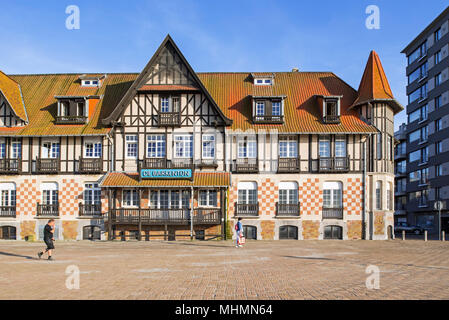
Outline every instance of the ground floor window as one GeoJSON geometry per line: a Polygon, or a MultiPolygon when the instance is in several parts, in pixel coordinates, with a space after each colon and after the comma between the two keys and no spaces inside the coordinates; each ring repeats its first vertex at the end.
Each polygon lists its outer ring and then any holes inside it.
{"type": "Polygon", "coordinates": [[[217,191],[215,190],[200,190],[199,193],[199,205],[202,207],[217,207],[217,191]]]}
{"type": "Polygon", "coordinates": [[[87,226],[83,227],[83,240],[101,240],[101,228],[97,226],[87,226]]]}
{"type": "Polygon", "coordinates": [[[246,239],[257,240],[257,227],[253,226],[244,225],[243,228],[243,233],[246,239]]]}
{"type": "Polygon", "coordinates": [[[138,191],[136,190],[123,190],[123,198],[122,200],[123,206],[128,207],[138,207],[139,205],[138,201],[139,201],[138,191]]]}
{"type": "Polygon", "coordinates": [[[195,233],[195,239],[198,240],[205,240],[205,231],[203,230],[196,230],[195,233]]]}
{"type": "Polygon", "coordinates": [[[190,206],[191,195],[190,191],[186,190],[156,190],[150,192],[150,208],[155,209],[188,209],[190,206]]]}
{"type": "Polygon", "coordinates": [[[1,226],[0,229],[0,239],[5,240],[16,240],[16,227],[10,226],[1,226]]]}
{"type": "Polygon", "coordinates": [[[279,229],[279,239],[282,240],[297,240],[298,238],[298,228],[295,226],[281,226],[279,229]]]}
{"type": "Polygon", "coordinates": [[[334,239],[341,240],[342,238],[342,227],[338,226],[326,226],[324,229],[324,239],[334,239]]]}

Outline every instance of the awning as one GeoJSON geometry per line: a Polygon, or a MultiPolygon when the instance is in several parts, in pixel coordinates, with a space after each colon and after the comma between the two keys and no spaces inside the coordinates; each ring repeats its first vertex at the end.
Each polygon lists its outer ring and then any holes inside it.
{"type": "Polygon", "coordinates": [[[111,172],[106,175],[100,184],[100,187],[111,188],[122,187],[201,187],[230,187],[230,173],[222,172],[195,172],[193,176],[193,181],[188,179],[143,179],[139,180],[139,174],[135,173],[111,172]]]}

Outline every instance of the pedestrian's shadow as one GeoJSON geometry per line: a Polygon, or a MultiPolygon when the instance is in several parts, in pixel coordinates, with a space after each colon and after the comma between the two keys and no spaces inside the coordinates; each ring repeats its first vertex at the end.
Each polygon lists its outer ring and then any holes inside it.
{"type": "Polygon", "coordinates": [[[38,260],[38,258],[24,255],[14,254],[15,253],[1,252],[0,250],[0,255],[16,257],[24,258],[30,260],[38,260]]]}

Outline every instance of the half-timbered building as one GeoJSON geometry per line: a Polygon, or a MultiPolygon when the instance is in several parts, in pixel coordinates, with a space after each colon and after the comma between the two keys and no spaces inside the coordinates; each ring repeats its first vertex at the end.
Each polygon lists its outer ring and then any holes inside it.
{"type": "Polygon", "coordinates": [[[84,74],[0,75],[0,238],[11,239],[42,238],[42,227],[50,217],[56,218],[56,239],[114,239],[129,240],[224,239],[231,236],[235,220],[241,217],[247,239],[386,239],[393,229],[393,117],[402,108],[394,98],[377,54],[371,52],[359,89],[355,90],[331,72],[312,72],[196,73],[168,35],[140,74],[84,74]]]}

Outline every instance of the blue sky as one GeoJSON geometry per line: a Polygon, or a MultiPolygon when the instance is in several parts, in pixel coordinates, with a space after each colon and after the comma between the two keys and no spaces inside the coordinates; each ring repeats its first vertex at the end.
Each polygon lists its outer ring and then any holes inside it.
{"type": "MultiPolygon", "coordinates": [[[[302,71],[332,71],[357,90],[370,50],[375,49],[379,54],[394,94],[402,104],[406,106],[405,83],[406,58],[399,52],[441,12],[447,7],[447,0],[415,1],[395,0],[283,1],[248,0],[204,1],[84,1],[80,0],[64,1],[12,1],[0,0],[0,38],[2,42],[0,53],[0,70],[11,74],[28,73],[140,72],[168,32],[171,35],[193,67],[197,71],[287,71],[296,66],[302,71]],[[77,5],[80,9],[80,30],[68,30],[65,26],[67,15],[64,11],[68,5],[77,5]],[[377,5],[380,9],[380,30],[368,30],[365,26],[367,5],[377,5]]],[[[396,117],[396,127],[406,119],[404,112],[396,117]]]]}

